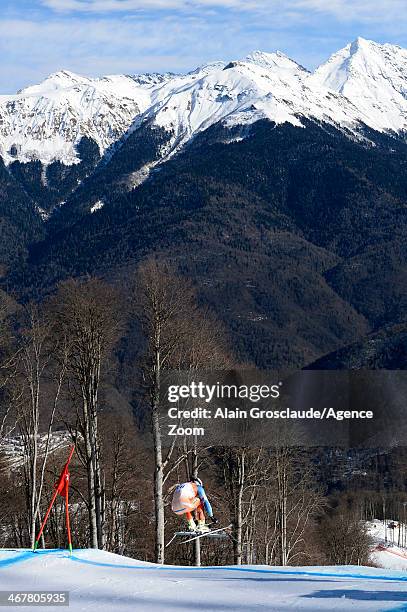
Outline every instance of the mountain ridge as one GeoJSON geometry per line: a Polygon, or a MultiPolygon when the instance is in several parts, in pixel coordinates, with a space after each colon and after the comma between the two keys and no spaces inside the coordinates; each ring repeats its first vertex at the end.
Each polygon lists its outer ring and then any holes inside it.
{"type": "MultiPolygon", "coordinates": [[[[284,54],[255,52],[238,61],[209,63],[185,75],[110,76],[92,81],[62,70],[42,87],[41,108],[55,104],[61,120],[61,130],[67,130],[71,163],[14,157],[1,166],[0,213],[0,264],[6,267],[1,284],[25,300],[48,294],[63,278],[96,275],[126,284],[144,257],[162,257],[195,283],[201,302],[211,307],[227,327],[239,358],[262,367],[302,367],[346,346],[363,339],[386,326],[390,331],[383,339],[384,353],[406,318],[407,188],[406,182],[407,144],[402,131],[369,128],[369,106],[375,98],[368,95],[363,117],[351,99],[320,84],[321,74],[312,74],[284,54]],[[104,125],[109,126],[109,113],[115,113],[130,89],[138,94],[137,112],[114,135],[106,131],[102,144],[92,137],[93,122],[71,128],[75,118],[64,106],[64,96],[77,101],[94,100],[94,109],[110,103],[104,125]]],[[[329,67],[333,79],[348,55],[371,59],[375,76],[377,48],[368,41],[357,43],[329,67]]],[[[35,109],[39,90],[23,89],[28,108],[35,109]]],[[[396,115],[403,122],[404,99],[400,88],[396,115]]],[[[52,112],[40,127],[53,131],[52,112]]],[[[377,79],[365,83],[375,93],[377,79]]],[[[389,65],[390,87],[396,65],[389,65]]],[[[353,68],[348,75],[356,92],[353,68]]],[[[403,334],[394,346],[405,343],[403,334]]],[[[400,51],[384,48],[386,54],[400,51]]]]}
{"type": "Polygon", "coordinates": [[[272,52],[254,51],[242,59],[230,62],[210,62],[186,74],[114,75],[96,78],[84,77],[67,70],[61,70],[50,75],[39,84],[26,87],[16,94],[0,96],[0,155],[5,163],[37,161],[47,165],[55,161],[70,165],[80,162],[75,147],[83,137],[92,138],[97,144],[101,155],[143,122],[149,121],[174,133],[175,151],[202,130],[219,121],[225,121],[227,125],[249,125],[260,118],[301,125],[301,116],[334,124],[357,136],[364,124],[378,131],[407,132],[407,51],[394,45],[376,43],[359,38],[334,54],[312,73],[280,51],[272,52]],[[360,66],[371,66],[370,70],[361,71],[360,66]],[[380,100],[383,109],[375,108],[380,100]]]}

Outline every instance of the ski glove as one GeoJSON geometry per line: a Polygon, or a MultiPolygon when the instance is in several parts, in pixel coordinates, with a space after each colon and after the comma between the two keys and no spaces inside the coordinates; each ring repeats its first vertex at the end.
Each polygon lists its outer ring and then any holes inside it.
{"type": "Polygon", "coordinates": [[[219,520],[213,516],[211,518],[211,522],[214,526],[215,525],[219,523],[219,520]]]}

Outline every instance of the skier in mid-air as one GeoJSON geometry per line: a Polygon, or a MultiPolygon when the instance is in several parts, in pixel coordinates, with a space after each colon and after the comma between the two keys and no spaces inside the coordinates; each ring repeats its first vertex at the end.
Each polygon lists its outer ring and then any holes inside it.
{"type": "Polygon", "coordinates": [[[180,515],[185,515],[187,522],[189,531],[209,532],[210,528],[206,525],[205,518],[205,512],[212,521],[212,525],[218,522],[214,517],[211,505],[206,495],[201,479],[197,478],[192,478],[191,482],[187,482],[177,485],[174,492],[172,502],[172,509],[175,514],[180,515]],[[195,512],[196,524],[191,512],[195,512]]]}

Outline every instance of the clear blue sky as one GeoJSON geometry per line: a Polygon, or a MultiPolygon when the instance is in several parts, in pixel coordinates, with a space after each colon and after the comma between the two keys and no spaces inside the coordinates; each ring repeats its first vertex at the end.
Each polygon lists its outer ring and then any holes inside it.
{"type": "Polygon", "coordinates": [[[271,51],[279,49],[309,68],[313,68],[342,46],[359,36],[382,42],[391,42],[407,47],[407,0],[0,0],[0,93],[12,93],[24,86],[38,82],[50,73],[65,68],[81,74],[93,76],[116,73],[134,73],[152,71],[185,71],[207,61],[218,59],[229,60],[243,57],[253,50],[271,51]]]}

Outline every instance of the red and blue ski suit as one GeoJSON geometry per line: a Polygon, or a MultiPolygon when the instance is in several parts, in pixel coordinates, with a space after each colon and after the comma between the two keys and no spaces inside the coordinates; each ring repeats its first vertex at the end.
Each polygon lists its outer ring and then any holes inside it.
{"type": "Polygon", "coordinates": [[[205,521],[204,510],[211,519],[213,517],[213,513],[211,505],[207,497],[203,486],[197,484],[193,482],[187,482],[177,486],[174,492],[172,502],[172,508],[173,512],[179,515],[186,515],[187,520],[192,520],[192,512],[195,511],[197,520],[200,521],[205,521]]]}

